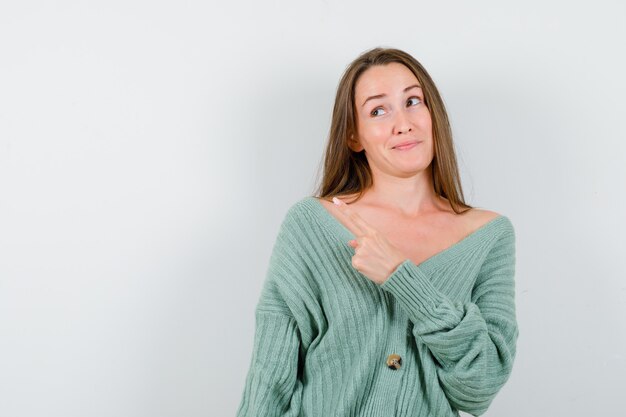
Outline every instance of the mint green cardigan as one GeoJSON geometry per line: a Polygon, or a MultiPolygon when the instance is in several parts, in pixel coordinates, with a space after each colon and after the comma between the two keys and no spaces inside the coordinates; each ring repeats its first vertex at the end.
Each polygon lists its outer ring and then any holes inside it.
{"type": "Polygon", "coordinates": [[[357,271],[350,262],[355,250],[346,243],[356,237],[314,197],[306,196],[288,209],[277,235],[255,314],[256,323],[252,354],[237,417],[299,416],[322,417],[366,416],[371,417],[436,417],[459,416],[458,409],[476,416],[484,413],[509,377],[514,362],[518,332],[515,309],[515,235],[511,220],[500,214],[460,241],[417,265],[408,259],[398,266],[383,284],[378,285],[357,271]],[[401,360],[389,366],[393,356],[401,360]]]}

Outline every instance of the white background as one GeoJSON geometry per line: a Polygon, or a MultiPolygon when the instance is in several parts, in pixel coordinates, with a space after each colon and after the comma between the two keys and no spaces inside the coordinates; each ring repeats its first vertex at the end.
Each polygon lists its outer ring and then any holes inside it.
{"type": "Polygon", "coordinates": [[[1,2],[0,9],[0,417],[233,416],[238,406],[250,360],[254,329],[254,310],[278,227],[289,205],[312,193],[327,135],[336,85],[345,66],[364,50],[377,46],[400,48],[415,56],[432,75],[449,109],[467,202],[510,217],[517,231],[517,304],[520,335],[514,371],[485,416],[615,416],[622,410],[626,380],[626,125],[626,59],[624,51],[626,7],[622,1],[426,2],[362,1],[178,2],[120,1],[1,2]]]}

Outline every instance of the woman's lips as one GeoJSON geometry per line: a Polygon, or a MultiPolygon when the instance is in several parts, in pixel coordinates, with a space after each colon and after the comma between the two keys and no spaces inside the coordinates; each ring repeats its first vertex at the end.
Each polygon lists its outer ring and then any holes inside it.
{"type": "Polygon", "coordinates": [[[400,146],[395,147],[392,149],[399,150],[407,150],[411,149],[420,143],[422,142],[414,142],[412,143],[400,146]]]}

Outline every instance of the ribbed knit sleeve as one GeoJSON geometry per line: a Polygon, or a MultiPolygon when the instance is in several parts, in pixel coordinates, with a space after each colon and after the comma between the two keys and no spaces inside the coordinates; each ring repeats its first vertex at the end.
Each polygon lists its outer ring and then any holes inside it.
{"type": "Polygon", "coordinates": [[[512,224],[507,220],[507,224],[487,254],[478,274],[471,295],[471,302],[462,303],[450,299],[432,284],[426,271],[408,259],[398,266],[380,287],[393,294],[412,321],[414,336],[426,345],[437,362],[437,372],[440,383],[451,405],[457,409],[478,416],[485,412],[511,373],[516,351],[516,344],[519,332],[516,320],[515,305],[515,234],[512,224]]]}
{"type": "Polygon", "coordinates": [[[240,404],[237,413],[237,417],[280,417],[296,416],[300,414],[302,386],[299,373],[301,366],[300,355],[301,339],[297,323],[286,300],[285,283],[296,278],[296,274],[301,274],[298,264],[301,262],[290,248],[294,237],[291,228],[291,219],[292,213],[288,212],[281,226],[273,248],[261,295],[255,310],[255,332],[252,356],[240,404]]]}

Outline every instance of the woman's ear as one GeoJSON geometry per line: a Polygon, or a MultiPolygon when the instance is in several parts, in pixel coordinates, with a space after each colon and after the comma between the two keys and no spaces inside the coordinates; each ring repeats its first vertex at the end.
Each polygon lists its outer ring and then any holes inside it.
{"type": "Polygon", "coordinates": [[[348,141],[348,145],[351,150],[355,152],[359,152],[363,150],[364,149],[360,143],[357,139],[355,139],[353,134],[351,134],[350,138],[348,141]]]}

